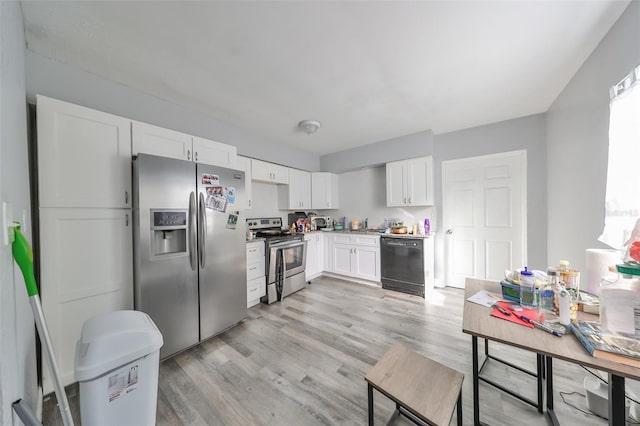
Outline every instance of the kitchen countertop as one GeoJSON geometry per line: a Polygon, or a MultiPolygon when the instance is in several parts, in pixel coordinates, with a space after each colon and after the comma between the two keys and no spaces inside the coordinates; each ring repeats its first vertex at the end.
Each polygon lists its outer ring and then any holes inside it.
{"type": "Polygon", "coordinates": [[[418,235],[409,234],[405,234],[381,233],[377,231],[364,230],[362,231],[338,230],[340,231],[333,230],[331,231],[311,231],[304,234],[311,234],[320,232],[326,234],[343,234],[366,235],[397,238],[422,238],[427,239],[435,236],[435,233],[431,233],[426,235],[416,234],[418,235]]]}

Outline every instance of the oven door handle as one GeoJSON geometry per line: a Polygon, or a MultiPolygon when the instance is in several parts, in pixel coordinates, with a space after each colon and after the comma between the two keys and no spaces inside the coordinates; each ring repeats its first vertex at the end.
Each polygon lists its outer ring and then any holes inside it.
{"type": "Polygon", "coordinates": [[[307,244],[306,243],[305,241],[298,241],[290,242],[292,241],[288,241],[286,242],[278,243],[271,245],[270,246],[271,249],[276,249],[280,250],[283,249],[287,249],[297,247],[303,245],[307,244]]]}
{"type": "Polygon", "coordinates": [[[280,302],[283,298],[283,294],[285,293],[286,275],[287,270],[286,265],[285,254],[285,250],[281,248],[279,251],[280,251],[281,258],[282,262],[282,275],[281,273],[282,279],[282,291],[280,295],[278,295],[279,300],[280,302]]]}

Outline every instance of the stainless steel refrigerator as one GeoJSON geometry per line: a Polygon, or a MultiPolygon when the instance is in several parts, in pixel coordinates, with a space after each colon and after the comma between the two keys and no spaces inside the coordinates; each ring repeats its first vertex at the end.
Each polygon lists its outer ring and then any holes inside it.
{"type": "Polygon", "coordinates": [[[148,313],[157,325],[165,339],[159,357],[165,358],[217,334],[241,321],[247,314],[246,277],[245,221],[240,206],[245,205],[245,177],[242,171],[143,154],[139,154],[133,163],[134,179],[134,301],[136,309],[148,313]]]}

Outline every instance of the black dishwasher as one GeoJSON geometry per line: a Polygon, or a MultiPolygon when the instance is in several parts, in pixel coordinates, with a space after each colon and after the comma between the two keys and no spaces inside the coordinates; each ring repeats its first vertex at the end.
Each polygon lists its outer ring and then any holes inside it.
{"type": "Polygon", "coordinates": [[[383,288],[420,296],[425,298],[425,274],[424,241],[422,238],[401,237],[392,237],[382,236],[380,244],[381,246],[381,280],[383,288]]]}

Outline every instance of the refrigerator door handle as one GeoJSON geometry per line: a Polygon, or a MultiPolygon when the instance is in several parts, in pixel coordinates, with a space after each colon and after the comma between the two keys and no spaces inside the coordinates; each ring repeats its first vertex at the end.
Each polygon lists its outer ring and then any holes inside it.
{"type": "Polygon", "coordinates": [[[205,203],[203,193],[199,193],[198,220],[198,234],[199,256],[200,268],[204,269],[206,262],[206,227],[207,229],[206,218],[205,203]]]}
{"type": "Polygon", "coordinates": [[[189,257],[191,269],[195,271],[197,267],[196,250],[196,242],[197,238],[195,226],[196,218],[195,193],[192,191],[190,195],[189,202],[189,225],[188,229],[189,235],[188,234],[189,242],[189,257]]]}

